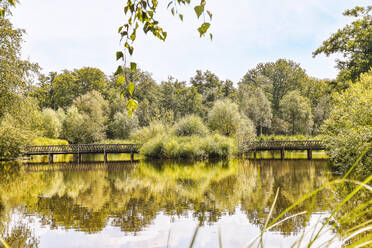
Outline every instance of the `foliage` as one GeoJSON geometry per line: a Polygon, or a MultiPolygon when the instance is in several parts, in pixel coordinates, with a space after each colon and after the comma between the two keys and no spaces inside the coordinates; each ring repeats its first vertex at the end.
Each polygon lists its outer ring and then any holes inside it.
{"type": "Polygon", "coordinates": [[[241,112],[245,114],[249,119],[253,121],[254,125],[259,129],[259,134],[262,135],[263,127],[267,129],[271,127],[272,114],[271,109],[271,105],[261,88],[250,88],[242,86],[240,90],[240,99],[239,103],[241,112]]]}
{"type": "Polygon", "coordinates": [[[43,135],[46,137],[51,138],[58,138],[62,129],[62,123],[57,113],[57,112],[52,109],[48,108],[47,108],[42,111],[42,130],[44,131],[43,135]]]}
{"type": "Polygon", "coordinates": [[[86,121],[87,117],[79,112],[76,106],[72,106],[67,110],[65,119],[63,123],[62,132],[61,137],[68,140],[69,143],[75,144],[83,142],[85,139],[85,134],[84,125],[86,124],[85,119],[86,121]]]}
{"type": "Polygon", "coordinates": [[[201,118],[194,115],[190,115],[185,117],[181,119],[174,125],[173,130],[174,135],[179,137],[182,136],[198,136],[203,137],[207,135],[208,134],[208,130],[203,123],[202,119],[201,118]]]}
{"type": "Polygon", "coordinates": [[[238,109],[238,105],[232,102],[228,99],[220,100],[216,101],[213,107],[208,114],[208,125],[211,130],[216,131],[222,135],[230,136],[234,136],[236,134],[240,124],[241,116],[238,109]]]}
{"type": "Polygon", "coordinates": [[[247,152],[248,148],[247,143],[250,142],[254,141],[256,136],[255,127],[252,121],[243,115],[241,119],[240,120],[239,127],[235,136],[236,141],[239,153],[242,154],[246,152],[247,152]]]}
{"type": "Polygon", "coordinates": [[[255,68],[250,70],[244,75],[243,79],[239,82],[239,86],[249,86],[258,87],[262,88],[266,95],[268,99],[272,104],[272,108],[275,116],[279,111],[279,105],[281,100],[289,91],[299,89],[301,85],[305,84],[308,78],[304,70],[300,66],[300,65],[290,60],[280,59],[275,62],[262,63],[258,64],[255,68]]]}
{"type": "Polygon", "coordinates": [[[1,121],[0,128],[0,160],[5,159],[13,159],[18,157],[22,153],[21,147],[28,144],[29,140],[32,135],[29,130],[18,127],[14,125],[17,121],[9,117],[1,121]]]}
{"type": "Polygon", "coordinates": [[[155,137],[163,134],[166,132],[166,128],[163,123],[162,123],[158,121],[154,121],[153,123],[152,121],[148,127],[144,127],[138,130],[132,134],[132,138],[135,143],[142,145],[147,142],[151,139],[155,137]]]}
{"type": "Polygon", "coordinates": [[[120,139],[128,139],[133,131],[137,129],[138,127],[138,119],[136,115],[133,115],[130,119],[126,113],[117,112],[114,116],[112,121],[109,122],[108,127],[108,132],[111,137],[114,137],[120,139]]]}
{"type": "Polygon", "coordinates": [[[372,64],[372,56],[371,52],[372,48],[372,16],[370,13],[372,9],[372,6],[362,7],[357,6],[353,9],[347,10],[343,13],[346,16],[353,17],[358,19],[347,25],[343,28],[338,30],[336,33],[332,34],[330,38],[323,42],[322,46],[317,49],[313,54],[313,57],[322,53],[328,56],[337,53],[341,53],[346,60],[336,60],[337,68],[341,70],[339,74],[339,79],[342,81],[358,79],[361,73],[368,72],[372,64]]]}
{"type": "Polygon", "coordinates": [[[280,102],[280,106],[281,112],[283,119],[288,120],[290,127],[291,133],[292,135],[300,133],[308,134],[311,133],[313,123],[311,109],[310,104],[308,99],[300,95],[299,91],[292,91],[285,95],[280,102]]]}
{"type": "Polygon", "coordinates": [[[50,145],[67,145],[69,144],[67,140],[59,139],[50,138],[46,137],[38,137],[34,139],[33,139],[31,143],[31,145],[37,146],[50,145]]]}
{"type": "MultiPolygon", "coordinates": [[[[334,104],[329,119],[325,121],[322,131],[324,135],[324,140],[331,160],[338,166],[345,171],[354,162],[367,147],[371,145],[372,129],[372,71],[361,75],[360,80],[354,84],[348,89],[342,93],[336,93],[334,96],[334,104]]],[[[370,174],[372,161],[371,156],[371,148],[362,160],[357,170],[360,174],[370,174]]]]}
{"type": "Polygon", "coordinates": [[[236,152],[236,148],[232,139],[216,134],[204,137],[196,136],[180,137],[169,135],[159,135],[152,139],[151,139],[140,148],[140,153],[147,158],[166,159],[194,159],[217,158],[225,158],[230,156],[236,152]]]}

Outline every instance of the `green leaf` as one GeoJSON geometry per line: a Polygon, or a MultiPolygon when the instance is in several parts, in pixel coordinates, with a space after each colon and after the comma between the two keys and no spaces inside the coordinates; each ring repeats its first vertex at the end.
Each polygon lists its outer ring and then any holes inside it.
{"type": "Polygon", "coordinates": [[[137,101],[133,99],[129,99],[127,103],[128,113],[130,110],[133,114],[134,110],[135,112],[138,106],[138,102],[137,101]]]}
{"type": "Polygon", "coordinates": [[[213,34],[211,33],[208,35],[210,36],[210,40],[213,40],[213,34]]]}
{"type": "Polygon", "coordinates": [[[133,82],[129,82],[128,89],[129,94],[132,96],[133,96],[133,93],[135,89],[135,84],[133,82]]]}
{"type": "Polygon", "coordinates": [[[196,14],[198,18],[200,17],[204,10],[204,6],[198,5],[197,7],[196,5],[194,9],[196,14]]]}
{"type": "Polygon", "coordinates": [[[210,18],[210,20],[212,20],[213,14],[209,11],[208,10],[206,11],[210,18]]]}
{"type": "Polygon", "coordinates": [[[174,16],[175,15],[175,11],[174,6],[171,10],[172,15],[174,16]]]}
{"type": "Polygon", "coordinates": [[[200,37],[202,37],[208,30],[210,26],[210,23],[204,23],[198,28],[199,34],[200,32],[200,37]]]}
{"type": "Polygon", "coordinates": [[[119,59],[124,57],[124,55],[121,51],[117,51],[119,52],[116,52],[116,60],[120,60],[119,59]]]}
{"type": "Polygon", "coordinates": [[[131,70],[134,72],[137,70],[137,64],[133,62],[131,62],[130,65],[131,70]]]}
{"type": "Polygon", "coordinates": [[[182,22],[183,20],[183,15],[181,14],[179,14],[179,17],[182,22]]]}
{"type": "Polygon", "coordinates": [[[127,113],[128,117],[131,119],[133,115],[133,111],[132,110],[128,110],[127,113]]]}
{"type": "Polygon", "coordinates": [[[130,37],[133,42],[136,38],[136,32],[133,32],[130,37]]]}
{"type": "Polygon", "coordinates": [[[118,66],[118,67],[115,73],[114,72],[114,76],[115,76],[119,75],[123,73],[123,69],[122,66],[118,66]]]}
{"type": "Polygon", "coordinates": [[[123,85],[125,82],[125,77],[122,75],[120,75],[117,79],[117,84],[119,85],[123,85]]]}

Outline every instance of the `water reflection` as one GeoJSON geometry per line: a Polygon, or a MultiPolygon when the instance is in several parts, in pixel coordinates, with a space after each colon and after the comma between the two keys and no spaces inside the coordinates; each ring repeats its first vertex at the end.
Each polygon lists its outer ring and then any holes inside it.
{"type": "MultiPolygon", "coordinates": [[[[166,222],[181,222],[190,226],[190,220],[208,228],[226,216],[232,216],[238,218],[240,222],[253,225],[258,231],[262,229],[274,199],[277,188],[280,188],[280,194],[272,216],[277,215],[302,196],[333,179],[324,161],[265,161],[255,162],[244,160],[231,160],[215,162],[198,162],[190,164],[182,164],[169,162],[161,163],[141,162],[137,164],[124,163],[94,164],[64,164],[23,166],[18,164],[8,164],[0,167],[0,233],[4,233],[3,237],[8,237],[17,231],[12,220],[15,216],[30,216],[38,230],[43,230],[43,237],[48,236],[48,230],[69,230],[100,235],[111,228],[119,229],[127,235],[141,236],[141,231],[146,231],[166,216],[166,222]]],[[[283,237],[295,235],[304,228],[306,216],[299,216],[272,230],[283,237]]],[[[314,201],[314,212],[323,212],[328,210],[330,201],[325,201],[332,197],[329,191],[322,191],[314,201]]],[[[307,202],[289,212],[287,216],[305,209],[309,203],[307,202]]],[[[35,237],[23,231],[27,236],[25,240],[33,241],[37,244],[35,237]]],[[[174,243],[175,248],[187,246],[180,243],[174,243]]],[[[192,232],[183,234],[191,238],[192,232]]],[[[26,247],[24,244],[11,247],[26,247]]],[[[25,223],[25,228],[29,227],[30,223],[25,223]]]]}

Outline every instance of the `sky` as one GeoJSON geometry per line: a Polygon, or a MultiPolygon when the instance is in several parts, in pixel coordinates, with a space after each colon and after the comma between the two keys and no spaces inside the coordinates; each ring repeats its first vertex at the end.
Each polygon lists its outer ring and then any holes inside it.
{"type": "MultiPolygon", "coordinates": [[[[254,68],[258,63],[275,61],[280,58],[290,59],[300,64],[310,76],[321,78],[335,78],[337,74],[334,62],[338,55],[328,57],[321,55],[313,58],[312,53],[333,33],[353,20],[342,15],[344,10],[358,6],[370,5],[370,0],[212,0],[208,0],[206,6],[213,14],[211,30],[214,36],[213,42],[206,37],[201,39],[196,29],[201,25],[192,8],[201,1],[193,0],[191,7],[183,7],[178,10],[185,16],[183,22],[172,16],[166,6],[170,0],[160,0],[157,18],[168,33],[168,39],[164,42],[149,35],[137,34],[133,59],[140,68],[151,73],[154,79],[160,82],[172,76],[180,80],[188,80],[195,75],[196,69],[213,71],[222,80],[229,79],[237,83],[248,70],[254,68]]],[[[113,73],[119,64],[115,59],[115,52],[121,49],[120,37],[117,31],[119,26],[125,23],[126,19],[123,10],[125,0],[34,0],[30,1],[22,0],[13,11],[12,21],[16,27],[26,29],[25,41],[22,56],[40,64],[44,73],[66,69],[71,70],[87,66],[99,68],[109,75],[113,73]]]]}

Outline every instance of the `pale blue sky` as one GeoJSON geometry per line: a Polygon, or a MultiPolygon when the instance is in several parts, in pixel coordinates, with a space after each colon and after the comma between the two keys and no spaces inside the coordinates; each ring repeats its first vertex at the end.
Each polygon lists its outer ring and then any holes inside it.
{"type": "MultiPolygon", "coordinates": [[[[169,75],[182,80],[187,80],[194,75],[197,69],[210,70],[215,73],[223,80],[228,79],[238,82],[248,70],[260,62],[274,61],[279,58],[291,59],[299,63],[312,76],[322,78],[334,78],[337,73],[333,57],[318,56],[312,59],[312,52],[326,39],[339,28],[350,22],[350,18],[342,17],[342,12],[357,5],[366,6],[371,1],[363,0],[237,0],[232,1],[222,0],[207,0],[207,6],[214,14],[211,29],[214,35],[214,40],[200,39],[196,29],[199,24],[191,7],[182,9],[185,16],[184,23],[172,17],[169,11],[164,10],[169,0],[160,0],[162,10],[157,13],[161,22],[169,34],[165,43],[150,36],[139,35],[136,42],[134,58],[141,68],[150,72],[157,81],[166,80],[169,75]]],[[[14,11],[13,21],[17,27],[26,29],[25,42],[23,52],[24,56],[40,64],[44,72],[78,68],[85,66],[98,67],[109,75],[115,70],[118,64],[115,60],[115,53],[119,48],[119,37],[116,30],[125,20],[123,10],[124,0],[34,0],[30,1],[22,0],[14,11]]],[[[200,0],[193,0],[196,5],[200,0]]]]}

